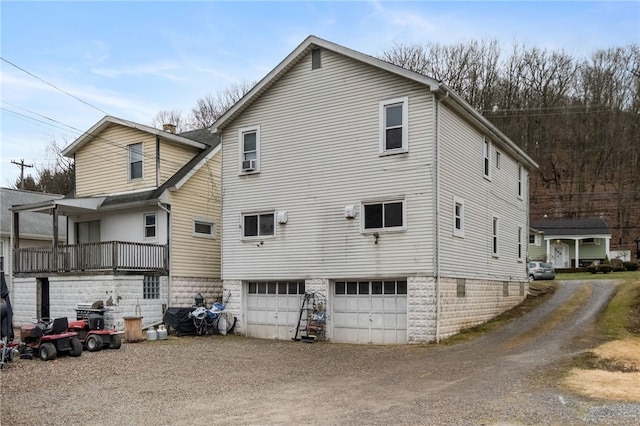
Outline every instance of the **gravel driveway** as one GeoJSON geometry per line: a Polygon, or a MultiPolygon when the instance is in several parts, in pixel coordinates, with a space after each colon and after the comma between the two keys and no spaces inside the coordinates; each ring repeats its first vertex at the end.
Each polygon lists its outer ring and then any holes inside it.
{"type": "Polygon", "coordinates": [[[369,346],[246,339],[238,336],[184,337],[152,342],[124,344],[120,350],[85,353],[79,358],[64,357],[50,362],[17,360],[1,373],[1,425],[108,425],[277,424],[412,424],[441,425],[546,424],[579,425],[587,424],[634,425],[640,423],[640,404],[588,400],[570,394],[555,386],[556,367],[589,344],[589,330],[594,318],[611,296],[615,284],[606,281],[572,282],[562,282],[552,299],[533,312],[492,333],[467,343],[450,346],[369,346]],[[548,314],[559,308],[583,285],[591,288],[590,300],[565,322],[556,327],[544,326],[548,314]]]}

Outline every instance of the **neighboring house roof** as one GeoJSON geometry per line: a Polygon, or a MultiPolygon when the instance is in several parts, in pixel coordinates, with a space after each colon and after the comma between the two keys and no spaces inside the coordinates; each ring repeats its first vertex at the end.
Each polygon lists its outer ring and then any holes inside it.
{"type": "Polygon", "coordinates": [[[462,98],[443,83],[424,75],[414,72],[393,64],[314,36],[310,35],[293,51],[268,74],[261,80],[240,100],[213,124],[212,131],[217,133],[222,130],[266,91],[272,86],[307,54],[315,48],[323,48],[403,77],[424,85],[444,102],[491,135],[502,144],[504,149],[510,152],[529,168],[538,168],[537,163],[531,158],[510,139],[462,98]]]}
{"type": "MultiPolygon", "coordinates": [[[[10,209],[12,206],[46,202],[53,200],[62,199],[63,195],[20,190],[7,188],[0,188],[0,234],[7,237],[11,236],[12,216],[12,212],[10,209]]],[[[20,235],[24,238],[47,239],[52,237],[52,221],[51,216],[35,213],[20,214],[20,235]]],[[[66,234],[66,219],[59,217],[58,234],[64,238],[66,234]]]]}
{"type": "Polygon", "coordinates": [[[98,133],[102,131],[112,124],[122,125],[160,136],[167,139],[202,149],[203,150],[192,158],[162,185],[154,189],[110,195],[102,195],[98,197],[67,198],[39,200],[29,203],[18,203],[25,204],[13,209],[17,211],[45,211],[55,206],[62,212],[68,213],[87,211],[97,211],[107,209],[114,210],[145,205],[156,204],[161,198],[166,190],[177,190],[210,159],[220,151],[220,137],[207,129],[200,129],[184,132],[178,135],[136,123],[119,119],[114,117],[106,116],[62,152],[69,157],[92,138],[99,137],[98,133]]]}
{"type": "Polygon", "coordinates": [[[110,116],[106,116],[93,126],[63,150],[62,154],[68,157],[72,157],[75,152],[94,138],[99,136],[99,134],[112,124],[116,124],[149,133],[177,143],[202,149],[204,149],[209,143],[200,140],[205,133],[197,130],[197,137],[191,137],[185,136],[185,133],[181,134],[176,134],[134,122],[110,116]]]}
{"type": "Polygon", "coordinates": [[[543,232],[548,236],[577,236],[600,235],[610,235],[611,233],[605,220],[601,218],[581,218],[577,219],[573,218],[547,218],[538,220],[531,220],[530,227],[543,232]]]}

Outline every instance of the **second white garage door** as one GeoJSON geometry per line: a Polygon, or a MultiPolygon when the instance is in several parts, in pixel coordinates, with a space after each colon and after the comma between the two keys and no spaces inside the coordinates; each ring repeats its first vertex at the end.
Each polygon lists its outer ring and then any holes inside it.
{"type": "Polygon", "coordinates": [[[386,280],[384,281],[335,281],[333,287],[333,338],[334,342],[357,343],[390,344],[398,343],[403,344],[407,343],[407,280],[386,280]]]}

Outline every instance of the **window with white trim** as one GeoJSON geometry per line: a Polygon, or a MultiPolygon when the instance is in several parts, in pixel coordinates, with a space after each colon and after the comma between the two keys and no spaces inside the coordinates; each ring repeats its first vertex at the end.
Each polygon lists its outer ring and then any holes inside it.
{"type": "Polygon", "coordinates": [[[501,153],[497,150],[494,152],[496,153],[495,160],[495,165],[496,169],[500,169],[501,167],[501,153]]]}
{"type": "Polygon", "coordinates": [[[529,244],[531,244],[537,246],[541,246],[541,235],[537,233],[530,233],[529,236],[529,244]]]}
{"type": "Polygon", "coordinates": [[[262,213],[258,213],[244,214],[242,218],[243,238],[261,237],[270,237],[274,236],[274,212],[266,212],[262,213]]]}
{"type": "Polygon", "coordinates": [[[144,239],[152,239],[156,238],[157,233],[156,232],[156,213],[152,213],[143,215],[144,225],[144,239]]]}
{"type": "Polygon", "coordinates": [[[492,236],[491,240],[492,248],[492,255],[497,257],[498,255],[498,218],[494,216],[492,219],[492,236]]]}
{"type": "Polygon", "coordinates": [[[253,127],[243,128],[239,130],[239,135],[240,145],[239,149],[240,153],[240,173],[252,173],[259,172],[260,166],[259,162],[260,160],[260,126],[255,126],[253,127]]]}
{"type": "Polygon", "coordinates": [[[486,139],[484,139],[483,150],[483,173],[485,178],[490,179],[491,177],[491,164],[490,160],[491,146],[490,142],[486,139]]]}
{"type": "Polygon", "coordinates": [[[361,210],[363,212],[362,223],[362,227],[364,231],[386,230],[397,230],[405,228],[405,217],[404,219],[405,204],[405,200],[392,200],[380,202],[363,202],[361,210]]]}
{"type": "Polygon", "coordinates": [[[458,197],[454,197],[453,216],[453,235],[457,237],[464,237],[464,200],[458,197]]]}
{"type": "Polygon", "coordinates": [[[136,143],[128,146],[129,165],[128,176],[129,180],[141,179],[143,176],[143,143],[136,143]]]}
{"type": "Polygon", "coordinates": [[[517,249],[517,256],[518,260],[522,260],[523,258],[523,250],[524,252],[523,243],[523,228],[522,226],[518,226],[518,230],[517,241],[518,244],[517,249]]]}
{"type": "Polygon", "coordinates": [[[214,238],[214,222],[203,219],[194,219],[193,224],[193,236],[207,238],[214,238]]]}
{"type": "Polygon", "coordinates": [[[520,164],[518,164],[518,198],[522,198],[524,194],[524,189],[523,184],[524,186],[523,175],[524,175],[523,170],[523,166],[520,164]]]}
{"type": "Polygon", "coordinates": [[[408,97],[403,97],[380,102],[379,107],[380,132],[379,137],[379,150],[380,154],[391,154],[408,152],[408,97]]]}

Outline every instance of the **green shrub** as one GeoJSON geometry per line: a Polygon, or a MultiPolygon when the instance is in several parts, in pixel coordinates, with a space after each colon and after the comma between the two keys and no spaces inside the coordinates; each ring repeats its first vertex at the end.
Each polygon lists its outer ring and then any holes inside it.
{"type": "Polygon", "coordinates": [[[586,268],[587,270],[587,271],[593,274],[597,273],[598,271],[598,265],[594,264],[596,263],[592,263],[586,268]]]}
{"type": "Polygon", "coordinates": [[[638,268],[638,264],[633,262],[628,261],[624,261],[626,262],[623,262],[623,265],[627,271],[637,271],[639,267],[638,268]]]}
{"type": "Polygon", "coordinates": [[[598,272],[607,273],[611,272],[613,269],[613,267],[609,264],[604,264],[604,263],[598,266],[598,272]]]}

